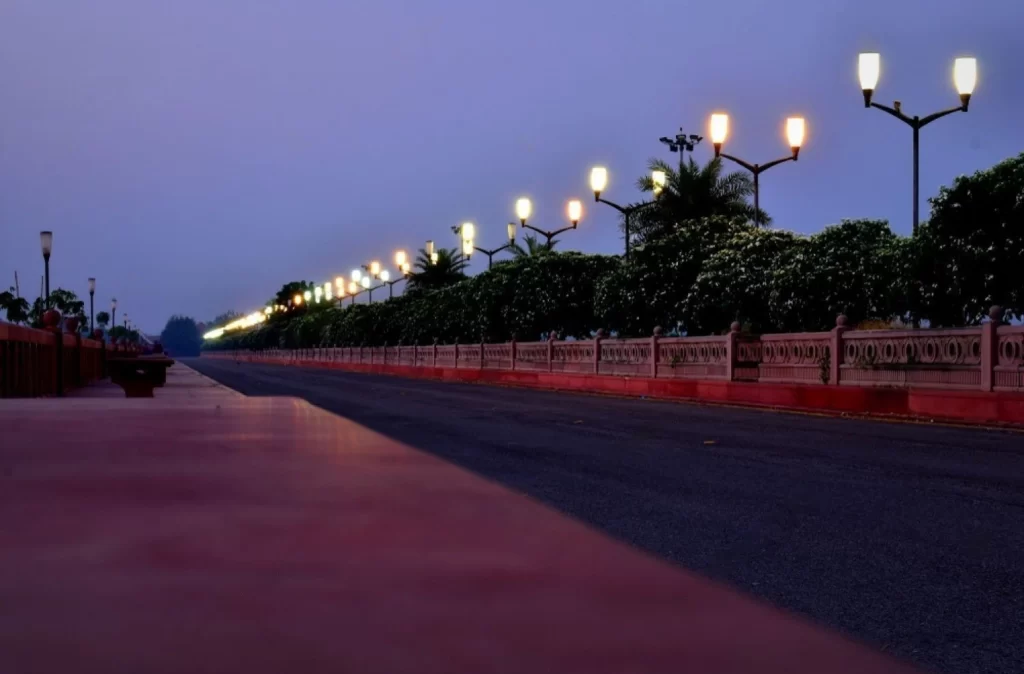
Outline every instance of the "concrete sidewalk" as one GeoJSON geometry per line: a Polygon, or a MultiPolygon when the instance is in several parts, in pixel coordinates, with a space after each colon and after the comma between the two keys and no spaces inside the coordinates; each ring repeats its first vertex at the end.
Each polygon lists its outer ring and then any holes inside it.
{"type": "MultiPolygon", "coordinates": [[[[199,373],[178,361],[167,371],[167,381],[165,385],[154,390],[154,398],[166,400],[190,400],[215,402],[221,400],[242,397],[242,394],[230,389],[199,373]]],[[[121,387],[106,379],[70,392],[65,398],[110,399],[125,399],[125,393],[121,387]]]]}

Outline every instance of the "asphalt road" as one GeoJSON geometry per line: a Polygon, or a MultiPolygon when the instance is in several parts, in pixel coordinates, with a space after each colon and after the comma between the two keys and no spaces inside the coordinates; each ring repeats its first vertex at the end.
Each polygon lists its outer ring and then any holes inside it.
{"type": "Polygon", "coordinates": [[[289,395],[298,397],[534,497],[656,555],[729,584],[929,668],[945,672],[1024,672],[1024,435],[1004,432],[864,421],[417,380],[195,358],[186,364],[247,395],[289,395]]]}

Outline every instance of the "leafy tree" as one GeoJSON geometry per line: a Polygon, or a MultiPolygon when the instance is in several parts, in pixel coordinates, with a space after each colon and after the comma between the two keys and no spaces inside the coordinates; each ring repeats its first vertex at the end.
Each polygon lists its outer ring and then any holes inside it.
{"type": "Polygon", "coordinates": [[[854,326],[870,318],[886,322],[905,315],[908,307],[908,279],[911,256],[911,242],[894,234],[885,221],[863,220],[846,220],[802,240],[778,268],[773,280],[773,289],[770,299],[771,321],[766,327],[774,332],[828,330],[835,326],[835,317],[842,312],[854,326]]]}
{"type": "MultiPolygon", "coordinates": [[[[302,295],[306,290],[313,291],[315,283],[309,281],[295,281],[284,284],[274,297],[274,303],[283,306],[288,307],[296,295],[302,295]]],[[[236,314],[236,318],[240,316],[236,314]]]]}
{"type": "Polygon", "coordinates": [[[107,332],[106,337],[112,342],[119,342],[121,339],[125,339],[128,343],[137,344],[140,340],[139,332],[135,330],[130,330],[122,326],[112,326],[107,332]]]}
{"type": "Polygon", "coordinates": [[[215,317],[209,324],[216,326],[221,326],[243,317],[243,314],[233,311],[227,311],[215,317]]]}
{"type": "Polygon", "coordinates": [[[24,298],[18,297],[14,294],[13,286],[9,291],[0,292],[0,310],[4,311],[9,322],[16,323],[20,323],[25,322],[28,318],[30,309],[28,303],[24,298]]]}
{"type": "Polygon", "coordinates": [[[540,241],[538,237],[531,234],[524,237],[525,248],[517,241],[512,243],[510,250],[514,260],[526,257],[535,257],[553,252],[555,246],[559,241],[553,238],[549,243],[545,241],[540,241]]]}
{"type": "Polygon", "coordinates": [[[101,311],[96,314],[95,322],[100,329],[106,329],[106,328],[110,321],[111,317],[109,313],[105,311],[101,311]]]}
{"type": "MultiPolygon", "coordinates": [[[[734,172],[723,175],[721,158],[714,158],[702,167],[691,158],[679,169],[659,159],[650,160],[649,171],[660,170],[666,174],[666,185],[653,205],[636,212],[631,223],[631,238],[638,244],[664,236],[678,228],[683,222],[715,216],[720,216],[730,219],[754,220],[754,208],[747,200],[753,193],[753,181],[747,172],[734,172]]],[[[649,173],[638,180],[637,185],[642,192],[652,192],[654,186],[649,173]]],[[[760,215],[760,223],[770,224],[770,217],[762,211],[760,215]]]]}
{"type": "Polygon", "coordinates": [[[466,278],[464,271],[468,263],[460,251],[454,248],[450,249],[441,248],[436,250],[437,262],[432,262],[425,249],[420,249],[414,264],[414,271],[410,274],[407,285],[408,290],[434,290],[460,282],[466,278]]]}
{"type": "Polygon", "coordinates": [[[931,218],[920,226],[914,245],[915,314],[937,326],[973,325],[980,322],[992,304],[1002,305],[1011,317],[1024,318],[1024,200],[1024,153],[969,176],[958,177],[951,187],[943,187],[937,196],[931,199],[931,218]]]}
{"type": "Polygon", "coordinates": [[[679,227],[658,238],[634,248],[628,262],[620,266],[600,282],[595,301],[595,312],[605,328],[627,335],[649,335],[655,326],[660,326],[669,334],[685,330],[684,321],[686,299],[707,258],[719,250],[725,240],[753,227],[739,218],[712,217],[680,223],[679,227]]]}
{"type": "Polygon", "coordinates": [[[201,338],[196,322],[190,317],[179,315],[173,315],[167,322],[161,334],[161,343],[167,352],[179,356],[191,357],[199,355],[201,338]]]}
{"type": "Polygon", "coordinates": [[[84,302],[78,299],[77,295],[71,291],[59,288],[51,290],[49,306],[48,308],[43,297],[36,298],[28,315],[28,320],[32,327],[43,328],[42,316],[49,307],[55,309],[61,314],[62,318],[76,317],[80,326],[87,325],[87,319],[84,309],[84,302]]]}
{"type": "Polygon", "coordinates": [[[771,300],[775,287],[775,278],[779,271],[792,261],[793,254],[807,242],[789,232],[760,229],[751,227],[738,231],[726,240],[705,262],[686,299],[683,320],[688,333],[697,335],[718,334],[727,330],[733,321],[739,321],[752,331],[757,333],[770,331],[773,324],[771,300]]]}

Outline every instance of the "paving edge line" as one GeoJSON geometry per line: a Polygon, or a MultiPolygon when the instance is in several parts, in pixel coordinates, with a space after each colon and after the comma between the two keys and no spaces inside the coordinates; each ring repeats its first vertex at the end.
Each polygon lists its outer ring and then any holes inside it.
{"type": "Polygon", "coordinates": [[[716,401],[696,397],[649,394],[633,394],[547,386],[536,386],[526,383],[471,380],[456,380],[430,375],[411,377],[401,373],[383,371],[371,372],[325,364],[305,363],[300,364],[277,361],[260,361],[242,360],[213,356],[209,360],[223,360],[241,364],[258,364],[341,372],[355,374],[384,376],[410,380],[420,379],[447,384],[461,384],[564,393],[628,400],[646,400],[696,406],[728,408],[827,418],[883,422],[887,423],[995,431],[1024,434],[1024,425],[1012,422],[987,422],[962,420],[945,417],[823,410],[814,408],[781,406],[743,402],[716,401]]]}
{"type": "Polygon", "coordinates": [[[174,364],[189,370],[197,376],[205,380],[214,388],[222,389],[235,396],[244,397],[250,397],[245,394],[204,374],[182,362],[178,359],[174,364]]]}

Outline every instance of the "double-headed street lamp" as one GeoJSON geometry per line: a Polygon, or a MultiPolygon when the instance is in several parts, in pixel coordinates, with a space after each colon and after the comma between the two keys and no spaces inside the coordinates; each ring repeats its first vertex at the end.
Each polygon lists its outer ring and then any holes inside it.
{"type": "Polygon", "coordinates": [[[605,199],[601,198],[601,194],[608,185],[608,173],[606,168],[601,166],[592,167],[590,175],[590,184],[595,196],[595,202],[603,203],[619,211],[624,216],[625,246],[625,259],[629,260],[630,246],[630,222],[633,215],[645,208],[657,203],[656,199],[661,195],[666,183],[666,173],[661,170],[654,170],[651,175],[652,187],[655,199],[650,201],[628,206],[623,206],[605,199]]]}
{"type": "Polygon", "coordinates": [[[51,231],[40,231],[40,238],[41,248],[44,261],[44,272],[45,282],[44,305],[46,309],[50,309],[50,285],[49,262],[52,250],[52,245],[53,235],[51,231]]]}
{"type": "Polygon", "coordinates": [[[395,253],[394,261],[401,275],[391,281],[382,274],[380,279],[389,286],[389,299],[393,297],[393,288],[395,284],[403,280],[407,280],[411,274],[411,265],[404,250],[400,250],[395,253]]]}
{"type": "Polygon", "coordinates": [[[752,173],[754,181],[754,219],[755,225],[760,224],[759,191],[759,175],[770,168],[789,161],[797,161],[800,148],[804,140],[805,132],[805,120],[800,117],[792,117],[787,119],[786,132],[792,155],[763,164],[753,164],[720,151],[728,135],[729,127],[729,118],[727,114],[717,113],[711,115],[710,124],[710,133],[715,151],[715,156],[731,160],[752,173]]]}
{"type": "MultiPolygon", "coordinates": [[[[390,276],[389,271],[382,269],[379,261],[374,261],[362,267],[370,273],[368,274],[362,274],[359,269],[352,270],[352,278],[353,282],[358,283],[368,294],[368,301],[372,304],[372,292],[385,286],[390,276]],[[380,285],[374,286],[373,283],[374,279],[384,281],[380,285]]],[[[356,294],[364,291],[358,290],[356,294]]]]}
{"type": "Polygon", "coordinates": [[[522,227],[533,231],[545,237],[547,245],[550,248],[554,237],[564,232],[576,229],[581,218],[583,210],[581,201],[575,199],[571,200],[567,203],[567,216],[571,225],[557,230],[551,231],[543,230],[528,224],[527,221],[530,217],[532,213],[532,204],[530,200],[524,197],[517,200],[515,207],[516,214],[520,221],[522,227]]]}
{"type": "Polygon", "coordinates": [[[892,108],[872,101],[872,96],[878,82],[880,73],[880,53],[860,53],[858,63],[859,77],[866,108],[874,107],[887,113],[909,125],[913,131],[913,231],[916,235],[919,222],[919,133],[921,128],[938,119],[956,112],[967,112],[970,100],[977,81],[977,66],[975,58],[957,58],[954,62],[954,80],[961,102],[959,106],[947,109],[922,118],[917,116],[910,117],[902,112],[900,101],[895,101],[892,108]]]}
{"type": "Polygon", "coordinates": [[[471,222],[467,222],[459,226],[452,226],[453,233],[459,234],[462,242],[462,251],[467,260],[475,250],[488,256],[488,270],[492,267],[494,255],[513,246],[515,242],[516,224],[513,222],[507,224],[507,233],[508,239],[506,244],[494,249],[485,249],[475,245],[475,225],[471,222]]]}
{"type": "Polygon", "coordinates": [[[90,324],[89,329],[90,335],[94,330],[94,297],[96,285],[96,280],[93,276],[88,279],[88,286],[90,302],[90,324]]]}

